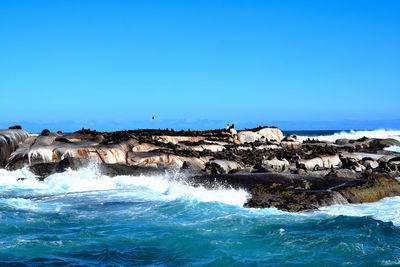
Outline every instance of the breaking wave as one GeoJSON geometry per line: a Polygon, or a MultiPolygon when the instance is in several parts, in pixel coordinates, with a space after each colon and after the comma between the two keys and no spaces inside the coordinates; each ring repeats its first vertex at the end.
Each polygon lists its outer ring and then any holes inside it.
{"type": "Polygon", "coordinates": [[[298,136],[299,141],[303,141],[309,138],[313,139],[311,138],[317,139],[323,141],[335,142],[338,139],[343,139],[341,138],[350,139],[358,139],[363,137],[376,138],[392,138],[397,140],[400,141],[400,130],[390,130],[380,129],[382,130],[360,131],[353,130],[347,131],[342,131],[335,133],[331,135],[327,135],[307,136],[298,136]]]}
{"type": "MultiPolygon", "coordinates": [[[[119,176],[112,178],[100,174],[94,165],[77,171],[69,170],[65,172],[53,174],[43,181],[37,180],[34,174],[25,168],[14,171],[0,170],[0,204],[11,206],[17,209],[48,210],[52,207],[40,201],[44,199],[60,199],[66,196],[79,197],[83,195],[90,195],[98,198],[119,199],[137,199],[147,201],[172,201],[177,200],[201,202],[213,202],[242,207],[249,197],[249,193],[244,190],[230,189],[219,187],[211,189],[200,186],[195,187],[185,183],[184,177],[178,173],[162,176],[119,176]]],[[[391,197],[374,203],[360,204],[335,205],[321,208],[317,212],[291,213],[292,216],[315,216],[320,214],[354,216],[371,216],[376,219],[400,224],[400,197],[391,197]]],[[[269,209],[244,209],[253,213],[273,215],[290,214],[271,208],[269,209]]],[[[60,210],[64,203],[59,202],[53,207],[55,211],[60,210]]]]}
{"type": "MultiPolygon", "coordinates": [[[[236,205],[243,206],[249,196],[245,190],[228,189],[220,187],[213,189],[207,189],[201,186],[195,187],[185,183],[184,178],[178,173],[162,176],[119,176],[111,178],[100,174],[94,164],[92,166],[75,171],[71,170],[61,173],[52,174],[43,181],[38,181],[33,173],[26,169],[22,169],[15,171],[0,170],[0,195],[9,192],[26,197],[80,193],[91,193],[95,192],[105,195],[116,195],[147,200],[168,200],[183,199],[204,202],[219,202],[231,205],[236,205]]],[[[26,200],[16,201],[14,198],[11,202],[16,204],[21,203],[21,207],[25,206],[26,200]]]]}
{"type": "Polygon", "coordinates": [[[279,265],[283,262],[307,265],[336,265],[346,262],[350,265],[362,262],[377,265],[395,263],[400,257],[399,247],[400,233],[400,197],[388,198],[376,203],[325,207],[313,212],[289,213],[272,208],[264,209],[248,209],[242,207],[249,195],[243,190],[221,188],[207,189],[203,187],[194,187],[186,183],[184,178],[178,174],[159,176],[119,176],[112,178],[100,175],[94,166],[76,171],[68,170],[63,173],[53,174],[40,183],[28,169],[13,171],[0,170],[0,265],[112,265],[209,265],[213,266],[248,265],[279,265]],[[367,259],[364,255],[373,255],[367,259]]]}

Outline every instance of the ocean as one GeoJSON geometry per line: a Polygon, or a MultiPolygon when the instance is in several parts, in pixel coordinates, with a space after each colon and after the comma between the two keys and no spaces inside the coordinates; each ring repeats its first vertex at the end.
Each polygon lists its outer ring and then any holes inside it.
{"type": "MultiPolygon", "coordinates": [[[[94,165],[84,169],[55,174],[40,182],[26,169],[14,171],[0,170],[0,265],[15,266],[41,266],[46,265],[69,266],[261,266],[379,266],[400,265],[400,197],[387,198],[375,203],[339,205],[322,208],[313,212],[290,213],[274,209],[250,209],[242,207],[249,194],[242,190],[220,188],[208,189],[187,185],[181,173],[173,173],[163,176],[120,176],[112,178],[101,175],[94,165]]],[[[289,132],[299,136],[300,141],[312,136],[331,141],[340,138],[360,138],[364,136],[400,139],[400,131],[386,130],[369,131],[337,131],[289,132]]],[[[392,147],[395,151],[400,148],[392,147]]]]}

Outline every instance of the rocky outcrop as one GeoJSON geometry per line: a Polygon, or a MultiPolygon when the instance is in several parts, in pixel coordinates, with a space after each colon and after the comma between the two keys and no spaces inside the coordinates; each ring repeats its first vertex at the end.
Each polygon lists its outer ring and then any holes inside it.
{"type": "Polygon", "coordinates": [[[280,160],[275,157],[271,158],[273,159],[264,159],[262,162],[262,164],[266,171],[271,172],[279,172],[277,173],[284,172],[289,172],[289,169],[290,165],[288,161],[286,159],[280,160]]]}
{"type": "Polygon", "coordinates": [[[316,157],[309,159],[302,159],[297,161],[297,165],[301,168],[305,169],[306,170],[313,170],[324,169],[337,168],[341,166],[341,161],[338,155],[334,154],[336,155],[320,155],[316,157]]]}
{"type": "Polygon", "coordinates": [[[245,205],[247,207],[260,208],[275,207],[282,210],[293,212],[316,209],[320,207],[335,204],[358,203],[374,202],[386,197],[400,195],[400,184],[397,180],[381,174],[375,173],[363,178],[357,177],[350,178],[337,176],[333,173],[325,177],[316,177],[288,174],[264,173],[256,174],[234,174],[199,176],[190,178],[193,184],[199,184],[212,187],[215,183],[222,185],[233,186],[237,188],[243,188],[247,190],[251,193],[250,197],[245,205]]]}
{"type": "MultiPolygon", "coordinates": [[[[57,163],[52,162],[50,163],[39,163],[31,165],[29,168],[31,172],[38,176],[39,179],[42,180],[52,174],[66,171],[67,169],[76,170],[89,167],[93,162],[87,159],[83,158],[65,158],[57,163]]],[[[95,168],[100,174],[105,175],[111,177],[125,175],[131,175],[135,176],[144,175],[158,175],[167,173],[165,169],[157,168],[135,166],[131,166],[124,164],[118,164],[96,163],[95,168]]]]}
{"type": "Polygon", "coordinates": [[[208,162],[205,167],[205,172],[208,173],[214,173],[225,174],[231,172],[229,171],[240,169],[241,167],[238,163],[234,161],[224,160],[215,160],[215,159],[208,162]]]}
{"type": "Polygon", "coordinates": [[[278,128],[270,127],[267,127],[263,128],[259,128],[255,130],[248,130],[240,131],[237,133],[237,137],[239,141],[240,144],[248,143],[252,143],[257,141],[266,142],[273,142],[280,143],[283,138],[283,134],[282,133],[278,128]]]}
{"type": "Polygon", "coordinates": [[[339,192],[347,199],[349,203],[360,203],[375,202],[385,197],[400,196],[400,186],[399,182],[395,179],[381,173],[370,173],[364,177],[362,185],[353,185],[340,188],[339,192]]]}
{"type": "Polygon", "coordinates": [[[181,171],[195,184],[214,186],[216,182],[247,189],[251,196],[246,207],[274,207],[289,211],[300,211],[337,203],[359,203],[378,200],[383,197],[399,195],[398,182],[394,177],[400,177],[400,154],[384,150],[388,146],[399,144],[396,140],[362,138],[355,140],[339,140],[334,143],[310,139],[299,142],[295,136],[288,135],[284,137],[281,131],[274,127],[261,127],[236,131],[233,126],[229,126],[225,129],[193,131],[156,130],[152,129],[111,132],[100,132],[84,129],[68,134],[51,132],[45,128],[40,135],[29,135],[19,128],[0,131],[0,161],[3,166],[12,170],[28,166],[41,180],[52,173],[85,167],[89,164],[97,164],[97,169],[107,176],[124,175],[135,175],[143,173],[160,173],[181,171]]]}
{"type": "Polygon", "coordinates": [[[0,167],[4,167],[9,159],[10,156],[26,138],[28,138],[29,134],[23,130],[21,129],[7,129],[5,130],[0,130],[0,167]]]}

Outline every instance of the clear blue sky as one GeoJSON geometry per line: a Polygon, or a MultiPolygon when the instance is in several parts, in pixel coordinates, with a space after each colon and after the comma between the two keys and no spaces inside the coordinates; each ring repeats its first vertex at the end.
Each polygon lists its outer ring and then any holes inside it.
{"type": "Polygon", "coordinates": [[[146,122],[154,115],[157,121],[175,122],[178,129],[180,122],[193,122],[193,128],[204,126],[207,121],[231,121],[241,124],[286,121],[297,123],[304,121],[335,121],[348,120],[359,121],[400,119],[400,1],[217,1],[99,1],[10,1],[0,1],[0,109],[2,122],[107,121],[126,121],[146,122]]]}

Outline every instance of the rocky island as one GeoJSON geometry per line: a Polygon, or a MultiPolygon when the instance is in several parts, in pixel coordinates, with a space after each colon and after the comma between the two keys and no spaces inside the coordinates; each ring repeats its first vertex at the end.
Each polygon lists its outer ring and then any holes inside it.
{"type": "Polygon", "coordinates": [[[320,207],[335,204],[374,202],[386,197],[400,195],[400,184],[396,179],[400,174],[400,154],[383,149],[393,145],[400,146],[400,142],[393,139],[383,139],[363,138],[355,140],[339,139],[334,142],[329,142],[310,139],[300,142],[296,136],[283,135],[281,130],[275,127],[260,127],[252,129],[236,130],[232,124],[223,129],[200,131],[175,131],[171,129],[144,129],[109,132],[99,132],[88,129],[82,129],[73,133],[51,132],[45,129],[39,134],[29,134],[18,125],[0,131],[0,167],[12,170],[28,167],[41,181],[55,172],[62,172],[69,168],[76,170],[95,162],[103,174],[111,177],[119,175],[141,175],[162,174],[179,171],[191,185],[208,187],[223,186],[246,189],[250,196],[244,207],[260,208],[275,207],[281,210],[295,212],[316,209],[320,207]]]}

